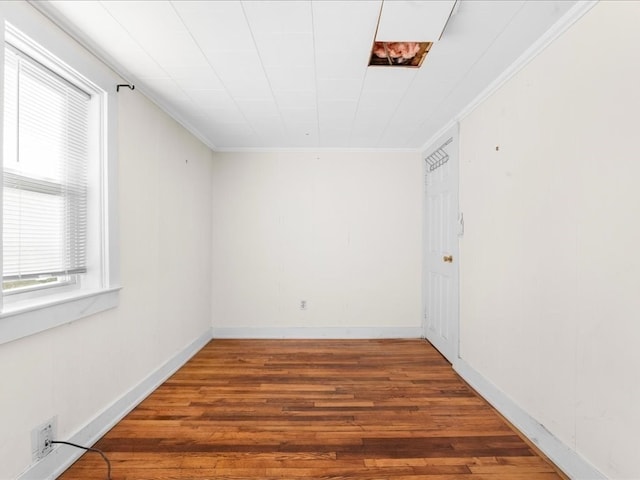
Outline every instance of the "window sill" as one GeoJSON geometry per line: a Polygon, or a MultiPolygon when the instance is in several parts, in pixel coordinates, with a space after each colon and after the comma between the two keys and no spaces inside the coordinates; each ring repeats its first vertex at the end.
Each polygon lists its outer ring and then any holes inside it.
{"type": "Polygon", "coordinates": [[[37,300],[33,300],[7,305],[0,315],[0,345],[62,325],[72,322],[117,306],[121,286],[93,291],[74,292],[51,296],[37,300]]]}

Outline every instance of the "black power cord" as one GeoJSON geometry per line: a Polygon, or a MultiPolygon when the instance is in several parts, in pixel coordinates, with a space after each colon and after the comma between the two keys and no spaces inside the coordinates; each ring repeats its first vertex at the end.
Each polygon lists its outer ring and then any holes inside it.
{"type": "Polygon", "coordinates": [[[77,444],[65,441],[60,441],[52,440],[51,443],[54,444],[60,444],[67,445],[93,452],[97,453],[102,456],[105,461],[107,465],[107,480],[111,480],[111,465],[109,460],[104,453],[100,450],[95,448],[82,446],[77,444]]]}

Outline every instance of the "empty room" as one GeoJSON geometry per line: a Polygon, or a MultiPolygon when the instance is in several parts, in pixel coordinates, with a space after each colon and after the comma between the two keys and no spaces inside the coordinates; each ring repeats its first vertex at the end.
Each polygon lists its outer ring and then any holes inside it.
{"type": "Polygon", "coordinates": [[[15,0],[0,2],[4,39],[1,59],[2,226],[0,318],[0,480],[267,479],[467,479],[471,480],[640,479],[640,252],[640,141],[640,1],[542,0],[15,0]]]}

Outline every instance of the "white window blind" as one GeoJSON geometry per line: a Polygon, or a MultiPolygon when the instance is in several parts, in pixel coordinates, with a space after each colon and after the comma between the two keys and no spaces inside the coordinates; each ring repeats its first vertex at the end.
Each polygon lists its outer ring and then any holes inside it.
{"type": "Polygon", "coordinates": [[[86,272],[87,204],[87,162],[89,143],[89,111],[90,95],[27,56],[7,44],[5,52],[3,176],[3,284],[5,289],[24,285],[14,280],[49,278],[51,282],[61,281],[72,275],[86,272]]]}

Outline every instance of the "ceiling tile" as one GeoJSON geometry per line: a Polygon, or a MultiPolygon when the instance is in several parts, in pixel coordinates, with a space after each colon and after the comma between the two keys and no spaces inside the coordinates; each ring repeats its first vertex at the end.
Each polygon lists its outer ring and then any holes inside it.
{"type": "Polygon", "coordinates": [[[282,32],[305,32],[310,33],[312,29],[311,0],[304,0],[264,1],[246,0],[241,3],[252,30],[254,33],[267,32],[281,33],[282,32]]]}
{"type": "Polygon", "coordinates": [[[281,145],[286,138],[287,134],[286,130],[283,125],[279,116],[275,116],[271,117],[263,117],[254,119],[250,119],[250,124],[256,132],[265,146],[274,146],[281,145]]]}
{"type": "Polygon", "coordinates": [[[221,82],[219,78],[211,68],[207,67],[168,67],[167,71],[171,77],[182,87],[186,90],[224,90],[224,86],[221,82]]]}
{"type": "Polygon", "coordinates": [[[180,112],[185,111],[191,111],[195,106],[192,98],[187,95],[184,90],[179,87],[173,79],[169,78],[148,78],[142,77],[141,80],[144,86],[143,91],[154,99],[165,99],[170,98],[170,102],[167,102],[172,111],[180,112]]]}
{"type": "Polygon", "coordinates": [[[266,133],[268,137],[276,133],[284,133],[284,127],[280,116],[278,115],[269,116],[267,115],[248,119],[248,121],[261,135],[266,133]]]}
{"type": "Polygon", "coordinates": [[[376,91],[383,90],[396,90],[405,91],[412,83],[419,69],[415,68],[409,68],[401,67],[391,68],[376,66],[367,68],[366,76],[364,82],[363,89],[376,91]]]}
{"type": "Polygon", "coordinates": [[[321,132],[320,139],[323,145],[330,145],[334,148],[346,148],[350,147],[350,132],[348,131],[334,129],[330,128],[323,128],[321,132]]]}
{"type": "Polygon", "coordinates": [[[158,28],[162,28],[166,31],[179,31],[183,29],[182,23],[176,14],[170,2],[155,0],[101,0],[100,2],[113,16],[118,22],[124,26],[131,35],[137,38],[154,39],[158,33],[158,28]],[[144,18],[144,22],[139,20],[144,18]]]}
{"type": "Polygon", "coordinates": [[[255,136],[253,129],[247,122],[219,122],[213,123],[212,121],[211,126],[215,126],[215,132],[222,136],[231,136],[235,137],[240,136],[255,136]]]}
{"type": "Polygon", "coordinates": [[[281,109],[280,112],[285,123],[288,124],[292,123],[313,124],[317,123],[317,118],[318,114],[316,108],[310,109],[301,109],[281,109]]]}
{"type": "Polygon", "coordinates": [[[362,90],[363,79],[343,78],[318,78],[317,83],[318,99],[323,101],[328,100],[357,100],[362,90]]]}
{"type": "Polygon", "coordinates": [[[357,103],[336,107],[331,105],[320,109],[318,113],[319,119],[319,124],[322,131],[326,129],[331,130],[338,130],[343,132],[350,133],[354,123],[357,106],[357,103]]]}
{"type": "Polygon", "coordinates": [[[317,132],[318,128],[315,122],[302,123],[304,122],[285,122],[285,126],[288,133],[294,136],[297,140],[297,143],[299,146],[301,141],[307,143],[309,143],[314,137],[317,141],[317,132]],[[310,137],[305,139],[304,137],[310,137]]]}
{"type": "Polygon", "coordinates": [[[329,121],[347,116],[352,118],[355,114],[358,107],[358,100],[322,100],[318,102],[318,108],[321,119],[329,120],[329,121]]]}
{"type": "Polygon", "coordinates": [[[173,8],[171,3],[162,1],[124,1],[112,0],[101,3],[111,14],[148,54],[162,65],[191,66],[205,66],[206,62],[204,57],[188,31],[173,8]]]}
{"type": "Polygon", "coordinates": [[[241,3],[236,1],[228,1],[218,0],[214,1],[188,0],[171,1],[171,3],[183,22],[187,25],[198,44],[206,55],[209,50],[254,50],[255,46],[241,3]]]}
{"type": "MultiPolygon", "coordinates": [[[[576,1],[490,0],[461,1],[456,13],[450,19],[440,41],[435,43],[420,69],[367,67],[382,0],[216,1],[187,0],[137,1],[41,1],[31,3],[64,27],[162,107],[190,125],[208,144],[223,148],[264,147],[421,147],[437,130],[449,121],[573,5],[576,1]]],[[[443,3],[387,0],[384,11],[406,36],[411,23],[421,17],[419,12],[407,14],[394,9],[430,9],[443,3]]],[[[427,24],[420,19],[420,30],[427,24]]]]}
{"type": "Polygon", "coordinates": [[[261,79],[255,79],[245,76],[240,76],[238,77],[225,77],[224,80],[231,95],[238,100],[260,100],[273,99],[273,95],[268,83],[264,77],[261,79]]]}
{"type": "Polygon", "coordinates": [[[283,92],[274,91],[274,97],[279,108],[315,108],[317,103],[316,95],[316,91],[296,92],[289,92],[281,91],[283,92]]]}
{"type": "Polygon", "coordinates": [[[455,0],[438,0],[418,1],[394,0],[383,3],[380,19],[376,36],[376,40],[389,42],[400,41],[416,41],[435,42],[439,40],[455,4],[455,0]]]}
{"type": "Polygon", "coordinates": [[[291,66],[300,67],[314,67],[314,49],[313,36],[311,32],[268,32],[266,33],[254,33],[256,44],[262,64],[266,67],[278,67],[282,68],[291,66]]]}
{"type": "Polygon", "coordinates": [[[76,25],[77,35],[88,44],[101,50],[106,58],[111,61],[117,61],[126,72],[144,71],[148,76],[157,77],[167,75],[162,67],[146,53],[143,49],[115,19],[100,2],[67,0],[53,2],[57,13],[63,15],[70,22],[76,25]]]}
{"type": "Polygon", "coordinates": [[[362,79],[366,71],[370,56],[370,45],[366,49],[354,50],[345,49],[338,51],[317,49],[315,53],[315,61],[318,77],[349,78],[357,78],[362,79]]]}
{"type": "Polygon", "coordinates": [[[317,130],[304,131],[303,125],[300,130],[287,130],[287,138],[290,143],[290,147],[295,148],[317,148],[319,145],[319,135],[317,130]]]}
{"type": "Polygon", "coordinates": [[[259,55],[256,50],[241,50],[217,49],[209,48],[206,54],[212,68],[220,77],[227,76],[234,77],[254,74],[259,71],[261,77],[265,77],[259,55]]]}
{"type": "Polygon", "coordinates": [[[278,116],[279,113],[277,105],[274,100],[269,99],[267,100],[237,100],[236,102],[241,111],[246,115],[252,117],[278,116]]]}
{"type": "Polygon", "coordinates": [[[199,107],[201,109],[214,109],[237,108],[235,100],[231,97],[227,91],[223,90],[210,90],[206,89],[204,90],[190,90],[188,93],[189,95],[199,107]]]}
{"type": "Polygon", "coordinates": [[[280,130],[273,132],[269,132],[268,126],[263,135],[262,131],[260,137],[260,141],[259,148],[275,149],[280,148],[283,143],[287,139],[287,135],[284,130],[280,130]]]}
{"type": "Polygon", "coordinates": [[[341,1],[331,1],[315,0],[312,2],[315,45],[318,51],[332,51],[339,52],[345,49],[352,51],[370,51],[373,41],[382,0],[374,1],[363,0],[341,1]]]}
{"type": "Polygon", "coordinates": [[[315,91],[315,72],[313,68],[287,67],[289,68],[267,68],[266,71],[269,83],[273,91],[281,92],[296,91],[315,91]]]}
{"type": "Polygon", "coordinates": [[[142,44],[145,51],[155,60],[160,64],[169,68],[174,66],[181,67],[198,67],[203,68],[208,66],[207,60],[193,40],[190,34],[187,31],[175,32],[170,36],[164,35],[159,31],[156,39],[147,43],[142,44]]]}
{"type": "Polygon", "coordinates": [[[207,125],[214,125],[218,123],[242,123],[247,121],[244,114],[241,112],[239,108],[235,107],[236,108],[222,108],[218,109],[214,108],[199,110],[203,117],[207,119],[207,125]]]}
{"type": "Polygon", "coordinates": [[[363,108],[360,106],[355,118],[352,129],[352,136],[353,146],[361,147],[367,144],[376,146],[378,142],[389,122],[392,107],[388,106],[384,109],[376,108],[363,108]]]}

